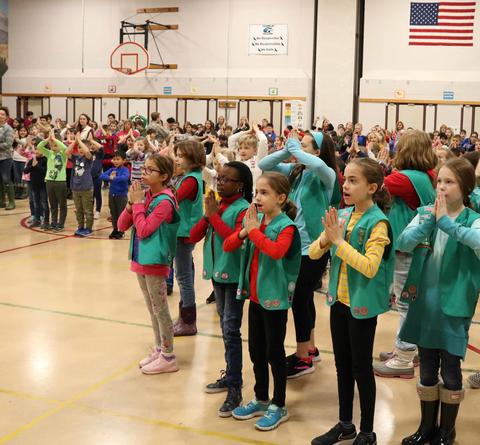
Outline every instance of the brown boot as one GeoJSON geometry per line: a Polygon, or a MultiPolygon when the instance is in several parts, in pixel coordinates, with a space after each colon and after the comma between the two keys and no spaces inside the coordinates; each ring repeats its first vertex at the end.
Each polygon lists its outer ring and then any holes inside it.
{"type": "Polygon", "coordinates": [[[178,320],[174,324],[173,328],[174,332],[174,336],[178,337],[181,336],[189,336],[196,335],[197,331],[196,324],[196,305],[189,307],[183,308],[181,301],[179,304],[179,312],[180,314],[178,320]]]}
{"type": "Polygon", "coordinates": [[[464,389],[455,391],[447,390],[441,384],[440,389],[441,408],[440,421],[440,426],[437,433],[431,442],[431,445],[453,445],[455,440],[456,434],[455,426],[460,404],[464,398],[464,389]]]}

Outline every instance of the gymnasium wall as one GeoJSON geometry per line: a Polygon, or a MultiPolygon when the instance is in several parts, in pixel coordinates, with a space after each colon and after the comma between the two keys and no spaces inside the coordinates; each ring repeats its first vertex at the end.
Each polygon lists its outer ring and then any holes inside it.
{"type": "MultiPolygon", "coordinates": [[[[363,77],[361,81],[361,97],[373,99],[393,99],[396,92],[408,100],[442,101],[444,91],[453,92],[453,100],[467,102],[480,101],[480,3],[476,6],[473,47],[419,46],[409,46],[410,0],[385,1],[381,0],[367,0],[365,14],[364,63],[363,77]]],[[[437,128],[440,123],[446,123],[459,130],[461,118],[461,106],[441,104],[437,110],[437,128]]],[[[360,104],[360,119],[369,127],[385,114],[385,106],[381,104],[360,104]]],[[[422,118],[423,108],[404,105],[399,117],[407,121],[407,125],[418,126],[422,118]]],[[[464,127],[470,130],[470,113],[464,120],[464,127]]],[[[427,121],[432,121],[433,110],[428,109],[427,121]]],[[[479,129],[477,122],[472,123],[479,129]]]]}

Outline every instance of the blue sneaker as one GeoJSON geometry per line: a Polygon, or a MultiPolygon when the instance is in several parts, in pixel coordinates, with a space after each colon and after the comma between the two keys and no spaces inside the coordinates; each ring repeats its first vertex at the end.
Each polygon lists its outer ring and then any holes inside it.
{"type": "Polygon", "coordinates": [[[87,237],[92,235],[93,233],[94,232],[90,229],[87,228],[83,230],[82,235],[82,236],[87,237]]]}
{"type": "Polygon", "coordinates": [[[246,420],[250,419],[254,417],[263,416],[266,414],[270,402],[263,402],[257,401],[255,397],[254,399],[250,401],[247,405],[240,406],[236,408],[232,411],[232,415],[235,419],[240,420],[246,420]]]}
{"type": "Polygon", "coordinates": [[[83,234],[85,229],[83,227],[81,228],[79,227],[74,233],[75,236],[78,236],[82,237],[85,235],[83,234]]]}
{"type": "Polygon", "coordinates": [[[269,431],[274,429],[278,427],[281,423],[286,421],[290,418],[286,407],[281,408],[272,403],[269,406],[267,411],[262,418],[258,420],[255,424],[256,428],[262,431],[269,431]]]}

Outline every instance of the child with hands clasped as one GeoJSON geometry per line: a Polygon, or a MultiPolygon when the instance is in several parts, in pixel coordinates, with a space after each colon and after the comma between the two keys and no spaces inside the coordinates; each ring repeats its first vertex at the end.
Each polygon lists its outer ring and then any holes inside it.
{"type": "Polygon", "coordinates": [[[128,194],[128,203],[118,221],[118,228],[123,232],[132,227],[130,247],[131,270],[136,273],[140,287],[144,295],[146,304],[151,317],[155,340],[155,347],[150,355],[141,361],[139,365],[144,374],[157,374],[177,371],[178,367],[173,350],[173,324],[168,307],[166,279],[169,274],[169,269],[175,254],[177,232],[180,220],[178,212],[178,206],[173,189],[168,185],[173,175],[173,162],[170,158],[159,155],[155,155],[146,161],[145,165],[142,169],[142,182],[150,188],[145,192],[142,188],[140,182],[133,183],[128,194]]]}
{"type": "Polygon", "coordinates": [[[331,269],[327,301],[330,306],[330,325],[337,376],[339,403],[339,423],[326,433],[312,440],[312,445],[332,445],[342,440],[355,439],[353,445],[375,445],[377,441],[373,428],[376,388],[372,365],[373,346],[378,315],[390,310],[390,289],[393,283],[394,257],[390,225],[383,211],[390,201],[390,196],[383,184],[383,170],[377,162],[368,158],[354,159],[346,166],[343,190],[345,204],[349,207],[339,211],[331,207],[322,219],[324,230],[318,239],[311,244],[309,254],[312,259],[320,258],[328,248],[331,254],[331,269]],[[353,422],[353,402],[355,381],[359,392],[361,412],[360,432],[358,436],[353,422]]]}
{"type": "Polygon", "coordinates": [[[460,403],[465,396],[462,384],[461,361],[465,356],[468,340],[468,332],[477,302],[480,288],[480,215],[469,208],[469,196],[475,186],[475,175],[473,167],[467,160],[459,158],[447,161],[439,171],[437,181],[437,197],[434,207],[420,207],[417,215],[399,236],[397,248],[401,251],[413,253],[412,263],[402,296],[410,305],[406,320],[400,332],[401,339],[418,345],[420,360],[420,381],[417,386],[421,407],[421,424],[414,434],[403,439],[402,445],[420,444],[451,445],[456,439],[455,425],[460,403]],[[439,404],[441,408],[439,428],[437,424],[439,404]],[[442,378],[442,384],[439,380],[439,370],[442,378]]]}
{"type": "Polygon", "coordinates": [[[236,161],[225,164],[218,174],[218,193],[221,198],[219,204],[215,198],[215,194],[212,190],[205,198],[205,215],[192,229],[190,235],[190,242],[197,242],[205,237],[203,249],[203,279],[212,280],[225,349],[226,370],[216,382],[207,385],[205,391],[209,393],[216,393],[228,391],[226,399],[218,411],[219,417],[230,417],[232,410],[239,406],[242,400],[242,342],[240,329],[242,321],[244,301],[236,299],[239,280],[241,251],[225,252],[223,248],[224,240],[241,227],[245,212],[252,200],[252,176],[249,168],[242,163],[236,161]]]}
{"type": "Polygon", "coordinates": [[[249,350],[255,376],[254,399],[244,406],[236,407],[231,414],[238,420],[250,419],[256,416],[263,416],[255,424],[256,428],[263,431],[272,430],[288,419],[289,415],[285,405],[287,373],[284,344],[287,321],[287,313],[291,305],[301,261],[301,246],[299,233],[293,221],[296,208],[288,199],[290,184],[285,176],[275,171],[261,175],[256,184],[256,201],[260,214],[254,204],[250,205],[244,220],[244,227],[236,231],[224,241],[224,250],[230,253],[241,247],[240,279],[236,298],[250,300],[248,316],[249,350]],[[269,363],[272,371],[274,387],[272,400],[269,399],[269,363]]]}

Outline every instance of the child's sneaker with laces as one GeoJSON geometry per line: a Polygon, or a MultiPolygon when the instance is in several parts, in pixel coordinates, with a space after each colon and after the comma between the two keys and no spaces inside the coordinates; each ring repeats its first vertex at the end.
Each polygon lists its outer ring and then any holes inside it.
{"type": "Polygon", "coordinates": [[[269,400],[266,402],[258,401],[255,397],[247,404],[236,408],[232,411],[232,415],[235,419],[240,420],[247,420],[252,418],[261,416],[265,415],[270,404],[269,400]]]}
{"type": "Polygon", "coordinates": [[[160,348],[159,350],[156,346],[155,348],[153,348],[150,354],[139,362],[139,367],[141,368],[147,365],[157,359],[159,359],[158,358],[160,354],[160,348]]]}
{"type": "Polygon", "coordinates": [[[350,428],[346,428],[340,422],[337,424],[327,432],[324,434],[315,438],[311,441],[311,445],[333,445],[345,440],[349,440],[353,439],[357,436],[356,429],[354,425],[350,428]]]}
{"type": "Polygon", "coordinates": [[[160,353],[157,359],[146,365],[141,368],[142,372],[145,374],[150,375],[164,373],[175,372],[179,369],[174,355],[167,357],[163,355],[165,354],[160,353]]]}
{"type": "Polygon", "coordinates": [[[480,389],[480,372],[477,372],[469,376],[467,380],[469,384],[472,389],[480,389]]]}
{"type": "Polygon", "coordinates": [[[278,427],[281,423],[286,421],[290,418],[286,407],[279,407],[273,403],[269,405],[266,413],[255,423],[255,428],[256,428],[262,431],[269,431],[274,429],[278,427]]]}
{"type": "Polygon", "coordinates": [[[83,234],[85,230],[83,227],[79,227],[74,233],[75,236],[83,237],[85,235],[83,234]]]}
{"type": "Polygon", "coordinates": [[[241,388],[237,387],[229,387],[226,399],[218,411],[218,415],[224,418],[232,416],[232,411],[238,407],[239,407],[242,401],[242,393],[241,388]]]}
{"type": "Polygon", "coordinates": [[[297,378],[304,375],[312,373],[315,371],[312,361],[310,357],[302,359],[294,355],[287,363],[287,379],[297,378]]]}
{"type": "Polygon", "coordinates": [[[377,445],[376,435],[375,433],[371,433],[372,437],[371,439],[366,433],[360,432],[357,436],[352,445],[377,445]]]}
{"type": "Polygon", "coordinates": [[[92,229],[87,228],[83,230],[82,235],[84,237],[88,237],[92,235],[93,233],[92,229]]]}
{"type": "Polygon", "coordinates": [[[205,392],[211,394],[223,392],[227,391],[228,389],[226,374],[225,370],[221,370],[220,373],[220,378],[216,380],[217,381],[206,385],[205,390],[205,392]]]}

